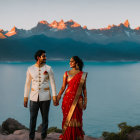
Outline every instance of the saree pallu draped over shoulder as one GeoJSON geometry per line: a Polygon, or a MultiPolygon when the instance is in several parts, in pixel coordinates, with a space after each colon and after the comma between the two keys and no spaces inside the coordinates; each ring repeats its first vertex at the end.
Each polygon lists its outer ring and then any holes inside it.
{"type": "Polygon", "coordinates": [[[63,116],[62,127],[63,130],[62,135],[60,135],[59,139],[64,140],[83,140],[84,138],[84,136],[82,126],[82,118],[83,112],[82,105],[81,105],[83,101],[82,92],[82,88],[86,78],[87,74],[87,73],[81,71],[75,75],[68,83],[68,86],[66,90],[65,94],[63,98],[62,107],[63,116]]]}

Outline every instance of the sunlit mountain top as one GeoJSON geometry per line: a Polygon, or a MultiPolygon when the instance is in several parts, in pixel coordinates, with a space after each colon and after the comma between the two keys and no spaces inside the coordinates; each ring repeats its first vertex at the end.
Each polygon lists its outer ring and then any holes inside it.
{"type": "Polygon", "coordinates": [[[49,24],[47,21],[43,20],[38,23],[45,24],[49,24]]]}
{"type": "Polygon", "coordinates": [[[12,31],[10,31],[4,35],[8,36],[12,36],[16,34],[17,34],[17,28],[15,26],[10,30],[12,31]]]}
{"type": "Polygon", "coordinates": [[[5,39],[7,37],[2,33],[0,31],[0,37],[1,39],[5,39]]]}
{"type": "Polygon", "coordinates": [[[124,22],[124,26],[128,28],[129,26],[130,28],[130,25],[128,19],[124,22]]]}

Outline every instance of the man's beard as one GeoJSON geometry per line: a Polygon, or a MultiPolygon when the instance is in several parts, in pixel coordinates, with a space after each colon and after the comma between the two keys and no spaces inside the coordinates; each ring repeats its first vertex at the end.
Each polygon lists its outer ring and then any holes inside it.
{"type": "Polygon", "coordinates": [[[42,64],[43,62],[43,64],[46,63],[46,60],[43,60],[42,64]]]}
{"type": "Polygon", "coordinates": [[[46,60],[42,60],[41,64],[45,64],[46,62],[46,60]]]}

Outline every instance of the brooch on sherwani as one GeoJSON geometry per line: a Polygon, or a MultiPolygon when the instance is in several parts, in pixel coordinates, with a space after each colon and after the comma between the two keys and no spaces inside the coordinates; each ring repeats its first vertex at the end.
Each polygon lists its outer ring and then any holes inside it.
{"type": "Polygon", "coordinates": [[[46,75],[49,73],[46,71],[45,70],[43,74],[46,75]]]}

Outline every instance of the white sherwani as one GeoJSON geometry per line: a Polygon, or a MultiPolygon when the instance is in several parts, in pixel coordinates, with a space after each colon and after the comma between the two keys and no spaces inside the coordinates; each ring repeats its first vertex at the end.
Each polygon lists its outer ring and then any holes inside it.
{"type": "Polygon", "coordinates": [[[55,96],[56,98],[56,87],[54,79],[54,75],[51,67],[45,64],[41,67],[37,67],[36,65],[31,65],[33,66],[28,67],[26,78],[26,80],[24,92],[24,97],[27,98],[28,98],[29,94],[30,91],[30,100],[33,101],[38,101],[39,98],[39,101],[44,101],[49,100],[51,99],[49,82],[50,83],[52,91],[52,96],[55,96]],[[30,85],[31,87],[31,93],[30,90],[30,85]]]}

